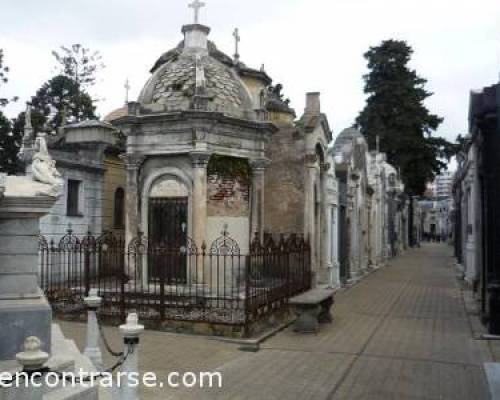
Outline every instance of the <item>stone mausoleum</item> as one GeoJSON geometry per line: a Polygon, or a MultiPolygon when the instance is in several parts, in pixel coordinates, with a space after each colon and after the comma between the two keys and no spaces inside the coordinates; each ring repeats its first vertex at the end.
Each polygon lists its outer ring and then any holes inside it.
{"type": "Polygon", "coordinates": [[[184,235],[193,238],[199,247],[204,242],[210,245],[225,227],[239,244],[242,254],[248,251],[252,238],[257,235],[263,238],[265,234],[303,234],[311,240],[313,279],[328,282],[331,277],[328,273],[337,263],[333,261],[336,183],[327,154],[332,135],[325,115],[321,113],[319,93],[309,93],[304,115],[295,123],[295,112],[275,93],[269,90],[272,80],[263,69],[251,69],[241,62],[238,52],[238,36],[236,31],[236,54],[232,58],[223,53],[208,39],[210,28],[198,23],[196,12],[195,24],[182,26],[184,39],[178,46],[162,55],[151,70],[151,75],[136,102],[129,102],[126,107],[111,113],[106,119],[126,136],[126,152],[122,157],[126,166],[126,243],[143,231],[151,243],[176,240],[184,235]]]}

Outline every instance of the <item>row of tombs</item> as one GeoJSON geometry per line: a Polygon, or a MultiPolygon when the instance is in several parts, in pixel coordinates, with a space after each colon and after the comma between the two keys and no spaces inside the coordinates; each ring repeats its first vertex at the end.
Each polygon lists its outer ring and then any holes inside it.
{"type": "MultiPolygon", "coordinates": [[[[369,148],[364,136],[354,128],[345,129],[334,140],[326,115],[322,112],[319,93],[307,93],[305,111],[299,118],[264,69],[253,69],[221,52],[208,38],[210,29],[202,24],[183,26],[184,40],[176,47],[162,55],[156,63],[138,99],[112,112],[102,120],[68,121],[55,133],[47,135],[33,131],[28,105],[20,159],[24,161],[27,175],[39,176],[45,164],[50,173],[56,163],[61,190],[55,204],[39,225],[43,241],[58,245],[69,237],[82,243],[90,231],[95,239],[111,232],[125,248],[139,239],[147,241],[149,249],[185,249],[190,242],[196,246],[196,257],[206,257],[198,252],[222,238],[225,247],[229,240],[236,242],[238,263],[224,255],[224,274],[231,282],[231,293],[241,294],[240,277],[251,273],[234,273],[235,268],[259,268],[251,245],[255,241],[264,244],[269,237],[300,237],[303,245],[287,247],[291,254],[298,248],[297,277],[295,292],[318,286],[339,287],[357,279],[407,248],[413,211],[397,170],[387,162],[384,154],[369,148]]],[[[207,261],[194,260],[148,256],[127,260],[125,249],[111,265],[123,269],[128,285],[150,286],[152,279],[156,291],[159,278],[182,285],[197,297],[199,291],[213,291],[204,280],[216,281],[217,300],[229,297],[221,294],[219,274],[220,263],[207,269],[207,261]],[[201,274],[212,277],[200,279],[201,274]]],[[[265,260],[269,267],[278,268],[277,256],[265,260]]],[[[279,288],[278,278],[268,285],[269,290],[279,288]]],[[[78,271],[65,271],[73,279],[78,271]]],[[[59,281],[66,273],[59,269],[59,281]]],[[[54,258],[48,256],[44,263],[50,263],[54,258]]]]}

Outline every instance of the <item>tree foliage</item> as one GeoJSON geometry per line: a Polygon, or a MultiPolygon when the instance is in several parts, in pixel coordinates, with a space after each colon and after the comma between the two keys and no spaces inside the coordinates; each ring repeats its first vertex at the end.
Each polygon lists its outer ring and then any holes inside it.
{"type": "Polygon", "coordinates": [[[87,89],[95,84],[96,80],[96,76],[99,71],[105,67],[102,61],[102,57],[99,51],[93,51],[79,44],[74,44],[69,47],[61,46],[59,51],[53,51],[52,53],[59,65],[59,69],[58,73],[71,79],[83,89],[87,89]]]}
{"type": "MultiPolygon", "coordinates": [[[[79,122],[84,120],[96,118],[94,105],[91,98],[88,94],[81,90],[79,85],[71,79],[65,76],[58,75],[47,82],[37,91],[31,102],[32,106],[32,125],[35,132],[41,132],[54,133],[65,123],[70,123],[79,122]]],[[[13,121],[13,135],[21,137],[24,135],[25,113],[21,112],[13,121]]]]}
{"type": "MultiPolygon", "coordinates": [[[[13,174],[17,173],[19,166],[17,160],[17,155],[20,144],[19,136],[14,135],[12,132],[12,126],[10,121],[6,118],[1,109],[1,108],[6,106],[11,100],[7,99],[8,98],[2,96],[1,90],[0,93],[0,172],[4,173],[13,174]]],[[[2,49],[0,49],[0,90],[8,82],[8,78],[9,68],[4,65],[4,53],[2,49]]],[[[17,97],[12,100],[17,100],[17,97]]]]}
{"type": "Polygon", "coordinates": [[[433,180],[446,166],[445,159],[449,159],[454,153],[455,147],[443,138],[432,137],[433,132],[439,127],[443,119],[429,111],[424,104],[425,100],[433,95],[425,89],[426,81],[408,66],[413,52],[412,48],[404,41],[387,40],[372,48],[364,55],[368,62],[369,73],[364,76],[365,86],[364,91],[368,95],[367,104],[356,120],[356,125],[366,137],[370,147],[375,148],[377,135],[380,139],[380,150],[387,154],[388,162],[400,169],[408,194],[420,195],[425,191],[427,183],[433,180]]]}
{"type": "Polygon", "coordinates": [[[13,175],[20,172],[20,166],[18,160],[18,154],[22,139],[22,135],[18,133],[14,133],[13,131],[11,122],[6,118],[2,112],[0,112],[0,172],[13,175]]]}
{"type": "MultiPolygon", "coordinates": [[[[63,119],[65,119],[64,123],[69,122],[78,122],[96,117],[95,112],[95,107],[90,96],[83,90],[77,82],[63,75],[58,75],[47,82],[38,90],[32,100],[33,111],[43,116],[44,120],[45,130],[51,132],[55,130],[63,124],[63,119]]],[[[36,126],[33,120],[35,129],[41,130],[42,126],[36,126]]]]}
{"type": "MultiPolygon", "coordinates": [[[[8,81],[8,73],[10,72],[10,68],[8,66],[4,65],[4,53],[3,49],[0,49],[0,90],[8,81]]],[[[11,101],[17,101],[17,96],[12,99],[8,99],[4,97],[3,98],[0,91],[0,107],[4,107],[11,101]]]]}

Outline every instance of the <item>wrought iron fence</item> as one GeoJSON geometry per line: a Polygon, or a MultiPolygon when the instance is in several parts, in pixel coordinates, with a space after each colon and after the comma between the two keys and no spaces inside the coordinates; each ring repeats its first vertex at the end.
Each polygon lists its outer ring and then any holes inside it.
{"type": "Polygon", "coordinates": [[[103,299],[101,314],[125,319],[127,312],[137,311],[142,319],[162,322],[168,320],[202,322],[245,326],[276,310],[285,308],[289,298],[311,288],[310,244],[299,235],[282,236],[275,238],[268,234],[262,243],[256,235],[247,254],[243,254],[238,243],[224,230],[221,236],[208,247],[204,243],[199,247],[189,236],[180,243],[171,240],[160,243],[150,243],[144,235],[140,234],[127,244],[123,239],[110,233],[95,238],[91,233],[80,239],[71,230],[57,243],[40,237],[39,244],[40,266],[40,283],[55,312],[84,312],[83,299],[91,288],[96,288],[103,299]]]}

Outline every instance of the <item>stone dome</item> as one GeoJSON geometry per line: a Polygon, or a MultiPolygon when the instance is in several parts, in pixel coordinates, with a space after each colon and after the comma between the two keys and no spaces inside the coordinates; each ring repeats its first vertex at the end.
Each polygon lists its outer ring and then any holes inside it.
{"type": "MultiPolygon", "coordinates": [[[[164,54],[158,61],[152,71],[152,75],[146,84],[139,97],[138,102],[145,107],[161,111],[179,111],[193,109],[193,104],[196,96],[201,97],[205,100],[206,107],[204,111],[220,112],[233,117],[248,119],[255,119],[250,94],[240,78],[234,65],[229,65],[230,58],[218,51],[212,43],[199,46],[195,43],[191,43],[190,38],[187,38],[176,48],[164,54]]],[[[191,26],[192,31],[198,29],[198,33],[203,32],[200,25],[191,26]]]]}
{"type": "Polygon", "coordinates": [[[128,115],[128,106],[124,106],[114,110],[108,114],[104,117],[103,121],[108,122],[112,122],[128,115]]]}
{"type": "Polygon", "coordinates": [[[337,151],[341,151],[344,146],[352,143],[353,138],[363,138],[362,134],[358,129],[354,128],[347,128],[342,131],[337,137],[334,144],[334,150],[337,151]]]}

